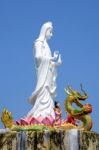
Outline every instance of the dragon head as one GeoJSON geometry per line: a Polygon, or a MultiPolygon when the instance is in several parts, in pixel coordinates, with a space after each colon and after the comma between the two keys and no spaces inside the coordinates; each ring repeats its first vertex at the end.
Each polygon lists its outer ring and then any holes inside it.
{"type": "Polygon", "coordinates": [[[71,86],[68,85],[68,90],[64,89],[67,95],[75,97],[75,98],[80,100],[84,100],[88,98],[88,96],[84,90],[83,91],[82,85],[81,83],[80,88],[81,86],[81,90],[83,93],[82,95],[80,92],[73,90],[71,86]]]}

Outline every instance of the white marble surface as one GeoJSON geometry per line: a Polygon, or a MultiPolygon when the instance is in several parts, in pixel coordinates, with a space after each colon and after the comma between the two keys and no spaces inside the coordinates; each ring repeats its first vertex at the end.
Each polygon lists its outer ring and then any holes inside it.
{"type": "Polygon", "coordinates": [[[33,50],[35,62],[35,66],[37,78],[36,87],[29,99],[29,101],[32,105],[33,106],[32,109],[28,112],[27,117],[31,117],[29,116],[36,117],[44,117],[51,116],[54,118],[55,118],[54,111],[54,101],[56,96],[56,92],[57,84],[56,86],[57,70],[58,66],[62,63],[61,58],[61,56],[58,51],[54,51],[54,52],[53,56],[50,48],[48,44],[48,41],[52,36],[53,27],[51,22],[46,22],[48,23],[43,24],[41,28],[40,34],[39,36],[34,43],[33,50]]]}

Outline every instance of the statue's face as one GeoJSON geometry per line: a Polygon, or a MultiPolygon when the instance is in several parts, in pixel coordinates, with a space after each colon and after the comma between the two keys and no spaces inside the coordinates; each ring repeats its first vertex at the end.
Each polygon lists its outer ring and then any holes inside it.
{"type": "Polygon", "coordinates": [[[52,32],[52,28],[50,28],[46,31],[46,35],[45,36],[48,41],[52,36],[53,35],[52,32]]]}

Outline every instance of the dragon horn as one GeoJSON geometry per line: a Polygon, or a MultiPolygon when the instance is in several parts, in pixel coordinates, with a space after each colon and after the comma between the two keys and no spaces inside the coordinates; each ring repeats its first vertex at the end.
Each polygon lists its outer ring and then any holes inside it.
{"type": "Polygon", "coordinates": [[[71,93],[67,90],[64,88],[65,91],[67,95],[71,95],[71,93]]]}
{"type": "Polygon", "coordinates": [[[87,94],[83,88],[82,83],[80,85],[82,93],[83,92],[86,97],[87,95],[87,94]]]}
{"type": "Polygon", "coordinates": [[[75,94],[75,92],[72,88],[72,87],[68,85],[68,87],[69,91],[73,94],[75,94]]]}

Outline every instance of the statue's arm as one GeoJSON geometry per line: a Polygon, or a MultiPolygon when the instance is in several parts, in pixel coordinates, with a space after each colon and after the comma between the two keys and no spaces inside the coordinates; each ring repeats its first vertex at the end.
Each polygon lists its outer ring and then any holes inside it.
{"type": "Polygon", "coordinates": [[[42,42],[40,41],[38,41],[34,43],[34,55],[37,60],[41,59],[42,57],[42,42]]]}
{"type": "Polygon", "coordinates": [[[34,56],[36,64],[36,65],[38,68],[40,64],[42,59],[42,42],[40,41],[38,41],[34,43],[33,52],[34,50],[34,56]]]}

